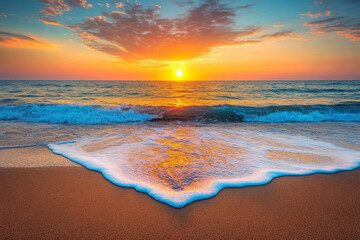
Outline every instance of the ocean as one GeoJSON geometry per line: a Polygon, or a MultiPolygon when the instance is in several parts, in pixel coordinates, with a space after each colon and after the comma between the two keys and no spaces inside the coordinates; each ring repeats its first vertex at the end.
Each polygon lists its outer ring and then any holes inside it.
{"type": "MultiPolygon", "coordinates": [[[[2,149],[43,146],[75,163],[100,172],[112,183],[124,187],[131,187],[171,206],[180,208],[194,201],[213,197],[224,187],[240,187],[265,184],[277,177],[285,175],[305,175],[315,173],[333,173],[337,171],[354,169],[360,166],[360,81],[213,81],[209,82],[173,81],[164,82],[158,81],[12,81],[0,81],[0,154],[2,149]]],[[[0,161],[0,167],[32,167],[40,163],[13,163],[0,161]]],[[[49,166],[47,161],[42,167],[49,166]]],[[[57,162],[50,165],[57,166],[57,162]]]]}

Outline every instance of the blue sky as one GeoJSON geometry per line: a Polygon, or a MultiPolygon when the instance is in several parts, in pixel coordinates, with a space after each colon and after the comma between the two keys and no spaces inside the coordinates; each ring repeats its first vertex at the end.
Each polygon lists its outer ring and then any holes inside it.
{"type": "MultiPolygon", "coordinates": [[[[85,60],[90,55],[97,58],[107,58],[111,61],[119,61],[119,69],[130,63],[140,68],[141,64],[152,62],[157,66],[170,66],[174,62],[194,64],[200,61],[208,62],[221,52],[222,62],[241,60],[238,64],[247,59],[255,65],[263,61],[259,56],[256,64],[252,54],[261,48],[263,52],[272,52],[274,56],[285,58],[290,55],[302,60],[301,65],[310,74],[312,55],[328,67],[324,70],[323,78],[328,77],[326,71],[331,70],[336,61],[343,63],[344,67],[336,72],[347,71],[346,76],[359,77],[360,73],[355,69],[346,67],[345,62],[358,61],[360,48],[360,0],[293,0],[289,1],[279,0],[243,0],[239,1],[223,0],[130,0],[126,1],[112,0],[0,0],[0,53],[7,56],[15,62],[20,50],[26,52],[54,57],[63,54],[61,58],[74,59],[82,55],[85,60]],[[50,51],[50,46],[57,50],[50,51]],[[226,59],[229,54],[233,58],[226,59]],[[239,53],[233,57],[233,52],[239,53]],[[229,50],[230,45],[234,51],[229,50]]],[[[230,75],[235,77],[234,69],[230,75]]],[[[24,62],[24,70],[28,67],[24,62]]]]}
{"type": "MultiPolygon", "coordinates": [[[[253,25],[259,25],[267,28],[273,25],[285,25],[287,29],[305,32],[309,29],[304,27],[303,23],[309,20],[306,16],[300,16],[300,14],[311,13],[315,14],[330,11],[334,14],[343,16],[347,16],[358,20],[360,8],[360,1],[354,0],[347,0],[343,1],[337,0],[317,1],[323,3],[318,5],[311,0],[292,0],[288,1],[280,0],[249,0],[237,1],[225,0],[224,2],[230,7],[253,6],[248,9],[240,9],[236,11],[238,14],[235,19],[238,27],[253,25]]],[[[45,17],[39,12],[44,8],[44,4],[37,0],[24,0],[20,1],[6,0],[0,1],[0,14],[8,16],[6,17],[0,17],[1,30],[11,30],[21,33],[25,32],[27,33],[53,35],[58,37],[70,32],[72,30],[55,28],[51,26],[45,25],[37,20],[45,17]]],[[[54,16],[50,18],[61,23],[68,25],[79,23],[87,17],[101,16],[103,12],[107,12],[119,10],[114,4],[121,2],[134,2],[143,4],[145,7],[157,5],[161,6],[160,12],[162,17],[167,18],[174,18],[185,13],[193,5],[177,4],[177,2],[187,2],[178,0],[142,0],[134,1],[100,0],[88,0],[87,3],[92,4],[92,8],[86,9],[80,7],[74,8],[70,11],[64,12],[60,15],[54,16]],[[109,3],[109,7],[105,6],[109,3]]],[[[195,3],[201,1],[191,1],[195,3]]]]}

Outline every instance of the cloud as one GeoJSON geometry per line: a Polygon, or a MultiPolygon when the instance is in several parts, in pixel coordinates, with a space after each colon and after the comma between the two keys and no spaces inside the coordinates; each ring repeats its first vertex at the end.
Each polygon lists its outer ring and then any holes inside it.
{"type": "Polygon", "coordinates": [[[65,0],[67,1],[61,0],[39,0],[41,3],[45,5],[45,9],[44,7],[40,12],[42,14],[46,16],[51,16],[62,15],[64,11],[70,11],[72,6],[73,7],[90,8],[92,7],[92,4],[88,4],[86,0],[65,0]]]}
{"type": "Polygon", "coordinates": [[[284,24],[279,24],[277,25],[273,25],[273,27],[277,28],[281,28],[287,26],[284,24]]]}
{"type": "Polygon", "coordinates": [[[311,18],[318,18],[323,16],[322,13],[316,13],[314,14],[310,13],[307,13],[303,14],[298,14],[302,16],[307,16],[311,18]]]}
{"type": "Polygon", "coordinates": [[[308,22],[303,25],[310,27],[313,34],[322,34],[334,32],[338,34],[339,35],[344,36],[352,40],[353,41],[360,41],[360,24],[359,20],[351,20],[341,16],[339,17],[333,17],[318,21],[308,22]]]}
{"type": "Polygon", "coordinates": [[[0,46],[4,47],[25,48],[54,48],[55,46],[39,39],[33,36],[19,34],[7,32],[0,31],[0,46]]]}
{"type": "Polygon", "coordinates": [[[0,13],[0,17],[8,18],[7,17],[7,15],[3,13],[0,13]]]}
{"type": "MultiPolygon", "coordinates": [[[[193,5],[197,2],[199,2],[199,0],[170,0],[171,2],[180,7],[192,6],[193,5]]],[[[249,9],[255,6],[255,4],[245,4],[247,5],[237,6],[236,9],[249,9]]]]}
{"type": "Polygon", "coordinates": [[[286,38],[289,39],[306,40],[300,35],[302,34],[291,31],[281,31],[270,34],[263,35],[259,38],[264,39],[282,39],[286,38]]]}
{"type": "Polygon", "coordinates": [[[63,0],[38,0],[47,7],[45,7],[45,8],[40,11],[43,15],[48,16],[53,16],[60,15],[64,12],[62,11],[70,11],[71,9],[69,5],[65,4],[63,0]]]}
{"type": "Polygon", "coordinates": [[[110,4],[108,3],[98,3],[98,6],[104,6],[108,8],[110,7],[110,4]]]}
{"type": "Polygon", "coordinates": [[[204,0],[201,4],[191,7],[188,12],[180,17],[168,19],[160,17],[157,13],[158,8],[154,6],[145,9],[141,4],[127,3],[122,7],[122,12],[116,11],[105,13],[101,16],[90,18],[86,18],[82,23],[72,26],[86,45],[95,49],[118,57],[127,61],[152,60],[187,60],[199,57],[209,53],[213,48],[229,45],[234,45],[258,42],[253,40],[244,40],[243,38],[259,33],[260,28],[256,27],[248,27],[242,30],[238,30],[234,22],[235,12],[236,9],[227,7],[222,1],[210,0],[204,0]]]}
{"type": "Polygon", "coordinates": [[[332,12],[330,11],[326,11],[325,14],[327,16],[331,16],[332,14],[332,12]]]}
{"type": "Polygon", "coordinates": [[[48,25],[65,26],[64,25],[54,20],[53,20],[46,18],[44,19],[37,19],[40,21],[48,25]]]}
{"type": "Polygon", "coordinates": [[[37,38],[30,36],[19,34],[12,33],[0,31],[0,36],[1,40],[3,40],[7,38],[12,38],[22,40],[31,41],[39,43],[41,43],[37,38]]]}
{"type": "Polygon", "coordinates": [[[92,7],[92,4],[88,4],[87,1],[88,0],[67,0],[68,5],[72,7],[79,7],[87,9],[92,7]]]}
{"type": "Polygon", "coordinates": [[[312,18],[318,18],[324,16],[329,16],[333,15],[331,11],[327,10],[329,11],[325,11],[324,15],[321,13],[314,13],[316,14],[311,13],[299,14],[301,16],[306,16],[312,18]]]}
{"type": "Polygon", "coordinates": [[[124,6],[125,5],[121,2],[117,2],[119,3],[115,3],[115,7],[118,8],[120,8],[124,6]]]}
{"type": "Polygon", "coordinates": [[[316,27],[316,28],[321,26],[325,26],[331,23],[344,19],[344,17],[331,17],[333,18],[329,18],[322,20],[310,22],[305,23],[304,25],[307,26],[316,27]]]}
{"type": "Polygon", "coordinates": [[[255,4],[249,4],[245,5],[236,7],[236,9],[249,9],[255,6],[255,4]]]}

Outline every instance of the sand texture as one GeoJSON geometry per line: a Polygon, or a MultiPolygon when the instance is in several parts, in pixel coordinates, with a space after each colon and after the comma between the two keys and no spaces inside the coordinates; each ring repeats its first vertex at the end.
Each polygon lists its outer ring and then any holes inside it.
{"type": "Polygon", "coordinates": [[[360,170],[330,174],[317,174],[308,176],[282,177],[276,179],[268,185],[242,188],[225,189],[213,198],[196,202],[181,209],[176,209],[155,200],[143,193],[127,188],[118,187],[104,179],[101,174],[81,167],[48,167],[44,168],[0,168],[0,239],[170,239],[321,239],[360,239],[360,170]]]}

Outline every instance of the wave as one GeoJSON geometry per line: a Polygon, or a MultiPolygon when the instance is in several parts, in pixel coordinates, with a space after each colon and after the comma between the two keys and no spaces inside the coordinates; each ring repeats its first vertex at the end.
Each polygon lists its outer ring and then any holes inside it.
{"type": "Polygon", "coordinates": [[[167,109],[163,112],[161,120],[165,121],[178,120],[191,120],[217,122],[273,122],[277,123],[286,122],[309,122],[332,121],[360,121],[360,103],[342,103],[344,104],[330,105],[303,105],[275,106],[259,107],[237,106],[213,106],[177,108],[167,109]]]}
{"type": "Polygon", "coordinates": [[[150,120],[155,118],[158,116],[153,116],[145,113],[141,113],[134,109],[126,109],[125,105],[123,106],[108,108],[101,106],[70,105],[45,105],[27,104],[29,105],[11,106],[0,106],[0,120],[17,120],[29,122],[63,123],[74,124],[104,124],[130,122],[141,122],[150,120]]]}
{"type": "Polygon", "coordinates": [[[289,105],[258,107],[225,105],[213,106],[164,107],[123,105],[115,107],[105,106],[74,105],[32,104],[14,106],[6,105],[0,106],[0,120],[17,120],[31,122],[62,123],[75,124],[105,124],[131,122],[160,121],[183,121],[206,122],[262,122],[271,123],[294,122],[309,122],[338,121],[355,122],[360,121],[360,103],[356,102],[349,102],[333,105],[289,105]]]}

